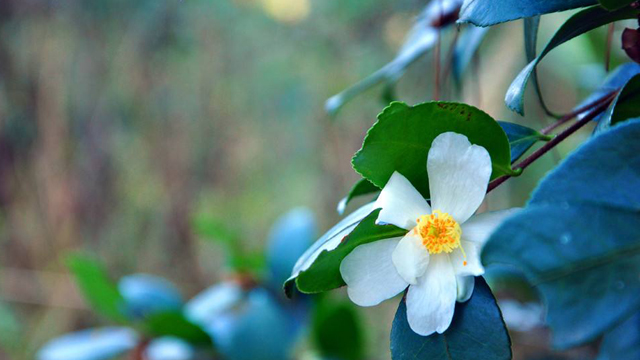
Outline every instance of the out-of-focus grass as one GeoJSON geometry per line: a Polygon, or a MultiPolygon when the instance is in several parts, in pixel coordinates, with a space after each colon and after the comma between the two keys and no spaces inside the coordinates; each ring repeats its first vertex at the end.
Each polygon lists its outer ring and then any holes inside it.
{"type": "MultiPolygon", "coordinates": [[[[319,216],[323,229],[336,220],[335,205],[358,177],[350,168],[350,159],[382,106],[373,90],[347,105],[334,123],[323,112],[323,100],[372,72],[390,59],[423,1],[208,0],[84,1],[7,0],[0,2],[0,301],[10,304],[18,325],[11,332],[11,348],[0,340],[0,354],[29,360],[38,346],[56,334],[99,322],[85,311],[62,267],[61,256],[74,248],[98,253],[116,276],[140,270],[172,278],[189,296],[222,276],[220,249],[199,241],[190,230],[190,218],[196,211],[208,211],[240,232],[248,249],[260,250],[271,222],[289,207],[307,205],[319,216]]],[[[475,86],[473,72],[463,92],[463,99],[485,109],[498,118],[524,122],[505,111],[501,100],[508,83],[524,64],[518,23],[497,26],[486,42],[479,65],[481,85],[475,86]]],[[[400,98],[410,103],[428,100],[433,89],[433,55],[416,63],[399,85],[400,98]]],[[[521,205],[538,177],[553,164],[550,156],[526,175],[500,190],[488,205],[492,208],[521,205]]],[[[579,95],[570,81],[579,75],[576,71],[550,85],[555,105],[568,110],[579,95]]],[[[370,353],[386,358],[388,327],[393,314],[393,304],[380,310],[389,321],[373,324],[379,331],[371,334],[379,348],[370,353]]],[[[534,106],[524,124],[540,127],[540,112],[534,106]]],[[[559,71],[547,65],[541,75],[559,71]]]]}

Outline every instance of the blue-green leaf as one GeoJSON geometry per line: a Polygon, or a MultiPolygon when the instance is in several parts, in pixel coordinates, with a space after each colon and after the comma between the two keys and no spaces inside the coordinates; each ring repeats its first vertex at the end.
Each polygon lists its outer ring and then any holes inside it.
{"type": "Polygon", "coordinates": [[[412,360],[419,359],[442,360],[457,360],[480,359],[507,360],[512,358],[511,345],[510,339],[495,299],[490,289],[482,277],[475,277],[475,289],[471,298],[466,303],[457,303],[455,308],[453,321],[448,329],[442,334],[435,334],[428,336],[421,336],[412,331],[407,321],[406,305],[404,300],[401,301],[394,319],[391,332],[391,352],[393,360],[412,360]]]}
{"type": "Polygon", "coordinates": [[[104,360],[111,359],[117,356],[133,349],[136,345],[138,341],[138,336],[132,329],[124,327],[104,327],[84,330],[67,334],[52,340],[45,344],[38,352],[36,356],[36,360],[104,360]]]}
{"type": "Polygon", "coordinates": [[[640,359],[640,313],[637,313],[628,319],[604,336],[600,348],[600,352],[597,360],[639,359],[640,359]]]}
{"type": "Polygon", "coordinates": [[[539,55],[524,68],[514,80],[507,91],[505,98],[506,105],[512,110],[524,116],[524,95],[526,87],[531,76],[539,62],[552,50],[563,43],[598,27],[615,21],[634,18],[638,15],[638,11],[630,8],[625,8],[611,12],[608,11],[599,6],[595,6],[590,8],[582,10],[574,15],[565,22],[555,34],[539,55]]]}
{"type": "Polygon", "coordinates": [[[461,82],[464,73],[473,57],[477,52],[488,31],[488,28],[469,25],[463,29],[459,39],[456,43],[454,48],[452,73],[454,78],[457,83],[461,82]]]}
{"type": "Polygon", "coordinates": [[[497,263],[511,265],[520,269],[532,284],[540,290],[548,307],[547,320],[552,329],[555,346],[561,348],[576,346],[595,339],[637,310],[640,304],[640,226],[640,193],[632,190],[640,188],[640,121],[629,121],[621,124],[593,138],[569,157],[543,180],[525,209],[508,219],[494,232],[484,249],[482,256],[484,264],[497,263]]]}
{"type": "Polygon", "coordinates": [[[498,122],[507,135],[511,149],[511,162],[513,163],[519,159],[526,151],[538,141],[547,141],[551,139],[549,136],[542,134],[535,130],[518,124],[508,122],[498,121],[498,122]]]}
{"type": "Polygon", "coordinates": [[[466,0],[460,12],[460,22],[470,22],[477,26],[489,26],[508,21],[572,9],[596,4],[597,0],[466,0]]]}
{"type": "Polygon", "coordinates": [[[127,315],[134,319],[140,319],[152,313],[170,310],[176,310],[182,307],[183,304],[182,297],[179,291],[172,283],[165,279],[153,275],[139,273],[126,276],[120,279],[118,283],[118,289],[126,303],[127,315]]]}

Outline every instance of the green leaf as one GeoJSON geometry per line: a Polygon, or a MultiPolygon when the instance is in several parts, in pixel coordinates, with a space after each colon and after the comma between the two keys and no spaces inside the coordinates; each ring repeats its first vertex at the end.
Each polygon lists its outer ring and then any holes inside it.
{"type": "Polygon", "coordinates": [[[489,26],[508,21],[572,9],[583,7],[596,4],[597,0],[466,0],[460,12],[460,22],[470,22],[477,26],[489,26]]]}
{"type": "Polygon", "coordinates": [[[95,312],[117,322],[126,322],[127,320],[123,312],[125,309],[125,302],[116,285],[109,277],[106,271],[100,263],[86,256],[78,254],[70,255],[66,260],[67,266],[74,276],[77,284],[86,299],[95,312]]]}
{"type": "Polygon", "coordinates": [[[332,302],[326,299],[324,299],[317,304],[313,317],[312,328],[312,339],[319,353],[323,358],[347,360],[359,360],[364,358],[365,348],[365,338],[364,329],[359,316],[353,305],[348,302],[332,302]]]}
{"type": "Polygon", "coordinates": [[[598,27],[615,21],[634,18],[638,15],[638,11],[630,8],[624,8],[610,13],[598,5],[584,10],[575,14],[565,22],[555,34],[539,55],[524,68],[514,80],[510,86],[505,97],[506,105],[512,110],[524,116],[524,95],[526,87],[531,76],[539,62],[554,48],[574,38],[598,27]]]}
{"type": "Polygon", "coordinates": [[[624,7],[634,2],[636,0],[598,0],[601,5],[608,10],[616,10],[624,7]]]}
{"type": "Polygon", "coordinates": [[[542,181],[526,208],[508,219],[493,233],[482,252],[483,264],[497,263],[511,265],[521,269],[532,285],[539,289],[548,307],[547,320],[552,329],[555,346],[561,348],[573,347],[593,340],[636,311],[640,305],[640,226],[640,192],[632,190],[640,188],[640,126],[640,120],[623,123],[593,138],[568,158],[542,181]]]}
{"type": "Polygon", "coordinates": [[[403,236],[406,234],[407,230],[391,225],[376,225],[375,222],[381,209],[376,209],[360,222],[350,234],[344,238],[340,244],[334,250],[328,251],[324,251],[320,254],[309,268],[299,273],[295,281],[299,290],[304,293],[318,293],[334,289],[345,285],[339,270],[340,264],[345,257],[354,249],[360,245],[384,239],[403,236]]]}
{"type": "Polygon", "coordinates": [[[393,321],[391,333],[391,352],[393,360],[412,360],[419,359],[442,360],[459,360],[478,359],[507,360],[512,358],[511,342],[496,301],[490,289],[482,277],[475,277],[475,291],[469,301],[462,303],[456,303],[453,320],[449,328],[442,334],[435,334],[428,336],[420,336],[412,331],[407,321],[406,304],[404,300],[401,301],[393,321]]]}
{"type": "Polygon", "coordinates": [[[153,337],[173,336],[184,340],[194,345],[206,347],[212,347],[213,345],[211,338],[202,328],[186,318],[182,312],[178,311],[166,311],[152,314],[145,319],[141,326],[143,332],[153,337]]]}
{"type": "Polygon", "coordinates": [[[511,169],[511,159],[509,143],[506,135],[500,126],[491,116],[476,108],[465,104],[442,102],[430,102],[411,107],[399,102],[393,102],[378,115],[378,120],[368,132],[362,147],[355,155],[352,161],[355,170],[379,188],[383,188],[395,170],[401,173],[418,189],[425,198],[429,198],[429,188],[426,167],[427,155],[433,141],[440,134],[451,131],[467,136],[470,142],[484,147],[490,154],[493,168],[492,179],[508,174],[517,175],[518,173],[511,169]]]}
{"type": "Polygon", "coordinates": [[[350,201],[357,197],[365,195],[372,194],[381,190],[366,179],[363,178],[358,181],[351,189],[346,197],[344,198],[338,203],[337,210],[340,215],[342,215],[350,201]]]}
{"type": "Polygon", "coordinates": [[[538,141],[547,141],[551,139],[551,137],[540,133],[533,129],[517,124],[508,122],[498,121],[498,122],[505,132],[508,138],[511,149],[511,163],[513,163],[519,159],[526,151],[538,141]]]}

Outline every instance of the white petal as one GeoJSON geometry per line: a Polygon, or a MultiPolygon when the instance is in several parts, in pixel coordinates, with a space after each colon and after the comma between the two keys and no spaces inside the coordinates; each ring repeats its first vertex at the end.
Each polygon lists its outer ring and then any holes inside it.
{"type": "Polygon", "coordinates": [[[470,299],[470,298],[473,293],[474,288],[475,284],[475,276],[456,276],[457,286],[457,301],[462,303],[470,299]]]}
{"type": "Polygon", "coordinates": [[[397,172],[394,172],[377,199],[373,205],[373,209],[382,208],[377,220],[378,223],[383,223],[392,224],[405,229],[409,230],[414,227],[418,218],[423,215],[430,214],[431,210],[427,202],[422,196],[404,176],[397,172]]]}
{"type": "Polygon", "coordinates": [[[487,150],[480,146],[472,145],[465,136],[451,132],[441,134],[434,139],[428,154],[427,166],[432,208],[448,213],[459,223],[464,223],[477,209],[484,199],[492,170],[491,158],[487,150]]]}
{"type": "Polygon", "coordinates": [[[399,275],[392,262],[392,253],[401,238],[393,238],[378,241],[358,246],[348,255],[344,258],[340,265],[340,273],[347,286],[347,291],[350,299],[355,303],[361,306],[373,306],[396,295],[406,288],[408,284],[399,275]]]}
{"type": "Polygon", "coordinates": [[[520,208],[514,208],[505,210],[491,212],[487,212],[473,216],[461,226],[463,239],[469,241],[483,245],[495,229],[501,224],[504,219],[520,210],[520,208]]]}
{"type": "Polygon", "coordinates": [[[481,248],[480,244],[462,240],[461,244],[464,250],[465,257],[460,249],[455,249],[450,255],[451,263],[457,276],[479,276],[484,274],[484,268],[482,265],[480,258],[480,252],[481,248]]]}
{"type": "Polygon", "coordinates": [[[392,258],[395,268],[402,278],[408,283],[413,285],[417,284],[417,278],[422,276],[427,269],[429,261],[429,252],[423,244],[422,239],[417,233],[410,232],[403,237],[393,252],[392,258]]]}
{"type": "Polygon", "coordinates": [[[427,336],[435,332],[442,333],[448,328],[452,320],[456,302],[457,294],[457,290],[456,277],[447,255],[436,255],[431,257],[429,266],[424,276],[420,278],[417,285],[411,285],[406,298],[408,322],[412,330],[418,334],[423,336],[427,336]]]}

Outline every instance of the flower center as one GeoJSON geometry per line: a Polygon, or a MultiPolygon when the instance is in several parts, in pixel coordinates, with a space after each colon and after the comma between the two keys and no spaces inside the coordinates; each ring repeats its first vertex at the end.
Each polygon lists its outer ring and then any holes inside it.
{"type": "Polygon", "coordinates": [[[450,253],[456,248],[460,248],[464,255],[460,241],[462,232],[459,225],[448,213],[444,213],[438,210],[434,210],[431,215],[424,215],[417,219],[417,226],[413,229],[422,237],[422,242],[430,254],[438,254],[443,252],[450,253]]]}

